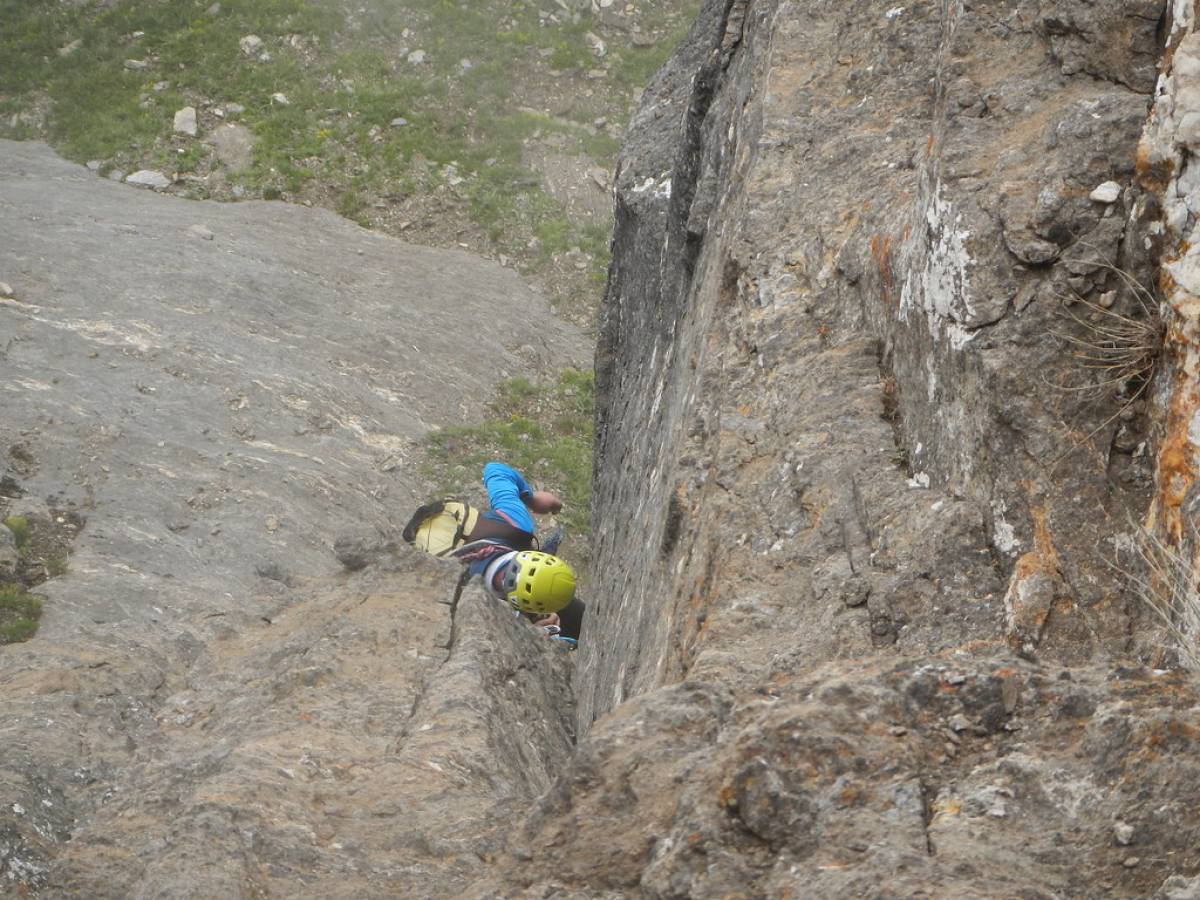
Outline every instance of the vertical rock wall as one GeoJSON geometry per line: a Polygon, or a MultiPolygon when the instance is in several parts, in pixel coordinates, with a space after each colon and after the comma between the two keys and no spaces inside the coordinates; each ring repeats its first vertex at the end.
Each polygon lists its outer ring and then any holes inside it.
{"type": "Polygon", "coordinates": [[[618,228],[597,364],[600,404],[595,530],[603,586],[583,654],[581,725],[635,693],[688,676],[743,680],[774,654],[816,661],[888,648],[917,653],[991,642],[1039,658],[1076,661],[1140,652],[1144,623],[1111,564],[1152,494],[1154,422],[1149,368],[1113,382],[1105,353],[1092,350],[1119,320],[1155,327],[1143,288],[1154,289],[1158,201],[1153,187],[1135,173],[1138,143],[1152,101],[1164,3],[843,3],[709,2],[685,46],[646,93],[617,175],[618,228]]]}

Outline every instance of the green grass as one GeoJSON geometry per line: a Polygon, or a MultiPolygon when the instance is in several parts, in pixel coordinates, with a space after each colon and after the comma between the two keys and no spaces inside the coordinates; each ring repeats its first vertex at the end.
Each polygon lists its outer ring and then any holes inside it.
{"type": "Polygon", "coordinates": [[[49,577],[59,577],[65,574],[68,570],[68,553],[64,551],[48,556],[45,562],[46,567],[49,577]]]}
{"type": "Polygon", "coordinates": [[[480,473],[485,463],[496,458],[518,469],[533,485],[556,492],[565,503],[560,518],[569,534],[579,539],[587,536],[591,496],[594,393],[593,373],[566,369],[552,385],[536,385],[521,377],[501,383],[490,420],[478,425],[447,428],[430,435],[425,442],[431,461],[429,474],[441,493],[448,496],[471,496],[477,493],[480,473]]]}
{"type": "Polygon", "coordinates": [[[42,610],[41,600],[27,593],[22,587],[13,585],[0,588],[0,645],[28,640],[36,633],[42,610]]]}
{"type": "Polygon", "coordinates": [[[11,516],[3,520],[3,524],[13,534],[18,551],[24,550],[28,544],[31,536],[31,529],[27,519],[22,516],[11,516]]]}
{"type": "Polygon", "coordinates": [[[441,168],[453,162],[464,182],[452,191],[465,198],[471,216],[498,249],[516,256],[532,236],[538,236],[537,265],[585,239],[522,161],[523,143],[534,134],[567,134],[569,150],[611,166],[617,148],[614,140],[521,110],[513,101],[515,82],[547,67],[581,72],[596,64],[584,36],[594,25],[588,12],[577,22],[540,22],[537,4],[413,0],[364,8],[321,0],[223,0],[218,14],[208,15],[209,0],[65,4],[52,0],[0,0],[0,136],[32,137],[34,127],[11,116],[51,103],[47,137],[62,154],[81,163],[94,158],[122,170],[147,165],[184,173],[203,172],[213,161],[209,145],[172,134],[173,111],[191,103],[206,117],[206,105],[242,104],[245,112],[231,117],[250,128],[256,139],[251,169],[237,179],[249,192],[272,198],[299,193],[311,182],[331,188],[337,210],[364,223],[374,198],[439,188],[441,168]],[[247,57],[238,40],[252,32],[262,38],[269,61],[247,57]],[[411,66],[398,51],[409,46],[426,52],[426,64],[411,66]],[[126,60],[147,60],[146,70],[127,69],[126,60]],[[67,56],[57,52],[74,39],[83,43],[67,56]],[[287,107],[271,100],[278,91],[289,99],[287,107]],[[414,184],[413,166],[429,168],[414,184]],[[408,126],[390,127],[396,117],[408,119],[408,126]]]}

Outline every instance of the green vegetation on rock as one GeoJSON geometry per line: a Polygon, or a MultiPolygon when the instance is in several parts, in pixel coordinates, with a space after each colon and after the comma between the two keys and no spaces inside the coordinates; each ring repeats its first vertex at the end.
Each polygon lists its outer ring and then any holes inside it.
{"type": "Polygon", "coordinates": [[[13,534],[14,540],[18,551],[25,549],[29,543],[31,532],[30,526],[28,520],[22,516],[11,516],[4,519],[2,524],[13,534]]]}
{"type": "Polygon", "coordinates": [[[503,382],[493,408],[496,418],[480,425],[444,428],[425,439],[431,461],[429,475],[443,495],[472,497],[480,495],[479,480],[483,465],[494,458],[512,465],[540,487],[556,491],[565,503],[561,518],[569,534],[581,538],[588,532],[591,489],[594,395],[593,373],[566,369],[552,385],[536,385],[521,377],[503,382]]]}
{"type": "Polygon", "coordinates": [[[14,643],[27,640],[36,633],[42,609],[41,599],[27,593],[23,587],[16,585],[0,586],[0,644],[14,643]]]}

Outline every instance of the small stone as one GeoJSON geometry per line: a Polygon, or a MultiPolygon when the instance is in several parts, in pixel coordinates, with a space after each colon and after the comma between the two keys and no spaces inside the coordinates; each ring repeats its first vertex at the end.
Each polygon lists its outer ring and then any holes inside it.
{"type": "Polygon", "coordinates": [[[191,106],[187,106],[177,111],[174,115],[173,128],[176,133],[185,134],[192,137],[196,137],[198,128],[197,121],[197,113],[195,108],[191,106]]]}
{"type": "Polygon", "coordinates": [[[12,287],[8,283],[0,281],[0,297],[9,298],[14,297],[14,292],[12,287]]]}
{"type": "Polygon", "coordinates": [[[268,532],[273,533],[279,529],[280,525],[278,518],[273,515],[268,515],[264,521],[264,527],[268,532]]]}
{"type": "Polygon", "coordinates": [[[82,39],[76,39],[61,47],[57,51],[59,56],[65,57],[72,54],[81,47],[83,42],[82,39]]]}
{"type": "Polygon", "coordinates": [[[1132,856],[1127,858],[1123,862],[1123,866],[1130,869],[1135,867],[1140,864],[1140,857],[1132,856]]]}
{"type": "Polygon", "coordinates": [[[1096,187],[1089,196],[1091,200],[1103,203],[1113,203],[1119,198],[1122,190],[1121,186],[1115,181],[1107,181],[1096,187]]]}
{"type": "Polygon", "coordinates": [[[1097,302],[1103,308],[1110,308],[1114,305],[1116,296],[1116,291],[1111,291],[1103,293],[1099,296],[1097,302]]]}
{"type": "Polygon", "coordinates": [[[214,16],[218,15],[221,11],[221,4],[218,2],[211,5],[206,9],[205,14],[209,16],[214,16]]]}
{"type": "Polygon", "coordinates": [[[464,58],[459,61],[459,68],[464,71],[467,71],[473,68],[473,64],[471,60],[467,58],[464,58]]]}
{"type": "Polygon", "coordinates": [[[289,106],[290,102],[286,96],[282,92],[277,92],[272,95],[272,101],[282,106],[289,106]]]}
{"type": "Polygon", "coordinates": [[[839,598],[846,607],[853,608],[860,607],[867,603],[870,595],[870,584],[861,577],[855,576],[846,580],[842,585],[839,591],[839,598]]]}
{"type": "Polygon", "coordinates": [[[108,172],[106,176],[110,181],[121,182],[125,180],[125,174],[119,170],[113,169],[108,172]]]}
{"type": "Polygon", "coordinates": [[[390,127],[397,128],[403,127],[409,124],[408,120],[402,117],[398,117],[390,120],[390,127]]]}
{"type": "Polygon", "coordinates": [[[426,51],[419,49],[410,52],[407,56],[407,62],[412,65],[419,65],[424,63],[426,59],[426,51]]]}
{"type": "Polygon", "coordinates": [[[970,728],[970,723],[965,715],[960,713],[951,717],[948,724],[954,732],[960,732],[965,731],[970,728]]]}
{"type": "Polygon", "coordinates": [[[145,60],[128,59],[124,61],[124,68],[134,71],[141,71],[147,69],[149,66],[149,62],[145,60]]]}
{"type": "Polygon", "coordinates": [[[164,189],[171,186],[172,180],[161,172],[152,170],[138,170],[125,179],[125,183],[148,187],[157,190],[164,189]]]}
{"type": "Polygon", "coordinates": [[[153,85],[153,90],[156,92],[160,92],[164,91],[170,87],[170,82],[165,80],[157,82],[153,85]]]}
{"type": "Polygon", "coordinates": [[[98,172],[102,166],[102,162],[99,160],[89,160],[86,164],[87,169],[92,172],[98,172]]]}
{"type": "Polygon", "coordinates": [[[589,45],[593,53],[597,58],[601,58],[605,56],[607,51],[605,43],[600,37],[591,32],[587,32],[584,36],[585,40],[589,45]]]}
{"type": "Polygon", "coordinates": [[[225,106],[226,113],[230,115],[238,115],[244,112],[245,108],[242,104],[236,103],[230,103],[225,106]]]}
{"type": "Polygon", "coordinates": [[[908,729],[903,726],[894,726],[890,729],[890,733],[894,736],[904,736],[908,734],[908,729]]]}
{"type": "Polygon", "coordinates": [[[263,40],[258,36],[254,34],[249,34],[242,37],[239,41],[239,46],[241,50],[245,55],[250,56],[256,55],[263,45],[263,40]]]}
{"type": "Polygon", "coordinates": [[[210,229],[203,225],[195,224],[188,228],[188,232],[194,236],[204,240],[211,241],[214,239],[214,234],[210,229]]]}
{"type": "Polygon", "coordinates": [[[1134,827],[1122,821],[1117,821],[1114,825],[1114,836],[1117,843],[1121,846],[1127,846],[1131,843],[1134,833],[1134,827]]]}

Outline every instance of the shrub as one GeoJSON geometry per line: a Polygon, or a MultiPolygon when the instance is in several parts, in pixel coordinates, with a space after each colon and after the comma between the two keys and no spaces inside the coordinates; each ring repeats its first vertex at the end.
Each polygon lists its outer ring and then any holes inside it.
{"type": "Polygon", "coordinates": [[[11,516],[3,520],[3,524],[13,533],[18,551],[22,550],[28,545],[31,534],[30,526],[27,519],[22,516],[11,516]]]}
{"type": "Polygon", "coordinates": [[[18,585],[0,586],[0,645],[28,640],[36,633],[42,609],[41,599],[27,593],[24,588],[18,585]]]}

